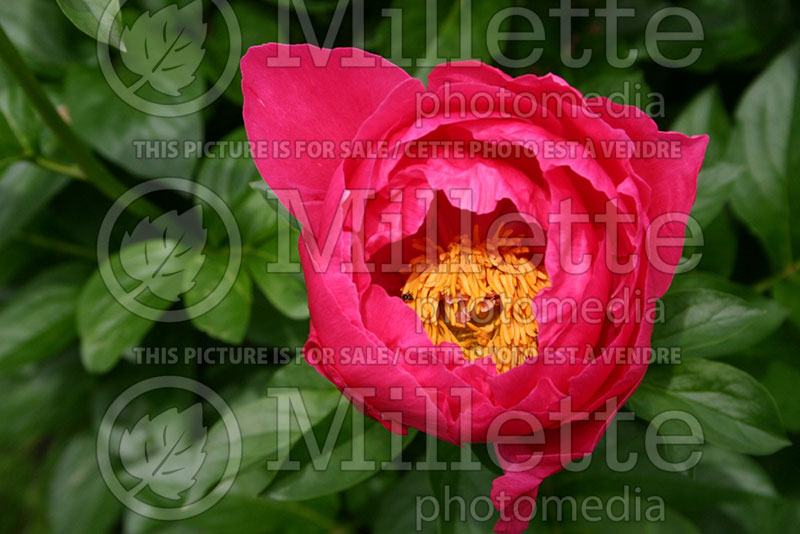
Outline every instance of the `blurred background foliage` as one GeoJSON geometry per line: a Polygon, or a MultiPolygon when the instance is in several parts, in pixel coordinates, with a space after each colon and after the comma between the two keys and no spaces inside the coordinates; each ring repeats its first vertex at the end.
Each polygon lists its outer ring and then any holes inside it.
{"type": "MultiPolygon", "coordinates": [[[[316,470],[300,438],[305,431],[323,441],[341,395],[307,365],[137,364],[132,347],[301,347],[308,332],[308,310],[301,276],[266,273],[263,263],[276,258],[278,225],[288,223],[277,204],[266,199],[252,160],[235,155],[142,158],[135,149],[138,142],[243,140],[239,75],[214,104],[190,116],[158,118],[131,108],[112,91],[98,68],[94,37],[105,0],[29,0],[0,2],[0,24],[65,123],[104,171],[85,166],[86,154],[59,136],[34,108],[35,92],[19,83],[5,64],[0,67],[0,416],[0,532],[164,532],[407,532],[414,529],[416,498],[441,494],[444,487],[465,498],[488,494],[496,470],[483,446],[472,450],[485,468],[473,472],[371,471],[316,470]],[[108,491],[96,468],[95,443],[99,422],[114,397],[139,380],[160,375],[185,375],[209,385],[233,406],[244,437],[244,462],[230,495],[209,511],[187,521],[165,524],[149,521],[123,508],[108,491]],[[117,193],[150,177],[186,177],[213,190],[231,207],[242,235],[243,265],[228,296],[211,312],[182,323],[158,323],[134,316],[112,298],[99,276],[96,252],[98,230],[117,193]],[[267,385],[300,385],[311,416],[308,427],[292,427],[291,451],[277,447],[274,400],[264,397],[267,385]],[[299,460],[300,472],[268,470],[265,461],[299,460]]],[[[532,67],[504,69],[512,75],[554,72],[585,92],[600,93],[655,113],[659,127],[712,135],[693,213],[704,229],[703,257],[695,271],[679,275],[665,299],[668,320],[654,331],[654,347],[681,347],[684,365],[653,368],[628,406],[638,418],[617,423],[619,450],[637,452],[642,458],[632,471],[618,474],[605,467],[605,439],[585,471],[562,473],[545,482],[542,495],[620,495],[626,484],[664,498],[668,510],[662,523],[620,525],[606,518],[597,523],[533,521],[535,532],[649,532],[760,533],[800,531],[800,491],[794,442],[800,432],[799,361],[800,298],[798,200],[800,194],[800,48],[796,42],[800,9],[789,0],[620,1],[637,12],[619,23],[618,54],[639,50],[638,60],[626,69],[613,69],[606,63],[606,26],[593,12],[605,2],[576,0],[573,7],[592,8],[591,16],[574,19],[572,38],[560,43],[558,21],[547,14],[558,2],[471,2],[473,38],[470,55],[493,64],[485,36],[490,16],[505,7],[522,6],[539,14],[548,35],[544,43],[507,41],[500,48],[508,58],[524,58],[538,45],[544,53],[532,67]],[[706,437],[703,461],[689,472],[665,473],[646,460],[643,439],[648,419],[669,408],[689,411],[702,423],[706,437]],[[688,8],[701,19],[706,37],[700,42],[672,42],[662,48],[667,57],[684,57],[692,47],[702,47],[700,59],[687,68],[665,68],[648,58],[643,33],[650,16],[668,5],[688,8]],[[564,68],[560,55],[563,50],[592,50],[592,59],[582,68],[564,68]]],[[[413,59],[403,68],[424,80],[431,67],[414,60],[435,51],[442,57],[458,56],[462,4],[453,0],[437,1],[438,40],[428,41],[424,1],[399,0],[366,4],[363,43],[367,49],[393,59],[398,49],[381,8],[402,8],[402,57],[413,59]]],[[[331,25],[337,1],[310,1],[299,11],[278,0],[232,0],[245,48],[270,41],[304,42],[301,20],[308,18],[321,41],[331,25]],[[280,11],[288,9],[290,28],[278,25],[280,11]]],[[[201,95],[218,77],[229,53],[229,35],[213,3],[206,2],[199,36],[204,52],[199,70],[182,95],[201,95]]],[[[231,250],[222,225],[207,210],[206,276],[200,276],[182,299],[188,306],[211,292],[231,250]]],[[[391,461],[390,433],[368,420],[363,433],[367,459],[391,461]]],[[[109,30],[113,45],[145,10],[159,11],[164,4],[149,0],[132,0],[123,3],[123,23],[109,30]]],[[[450,520],[423,524],[426,532],[489,532],[493,522],[458,521],[456,508],[450,520]]],[[[172,192],[151,197],[162,212],[192,213],[193,197],[172,192]]],[[[167,395],[121,422],[130,429],[144,413],[157,414],[193,399],[167,395]]],[[[119,229],[112,237],[112,263],[143,254],[119,229]]],[[[425,458],[426,436],[412,432],[403,441],[405,461],[425,458]]],[[[160,213],[138,202],[123,214],[121,226],[131,233],[143,216],[160,213]]],[[[332,455],[346,458],[353,438],[351,410],[332,455]]],[[[334,40],[337,46],[353,45],[350,7],[334,40]]],[[[123,53],[112,53],[123,80],[133,75],[123,53]]],[[[660,446],[666,457],[686,458],[686,446],[660,446]]],[[[201,478],[183,498],[191,500],[212,486],[201,478]]],[[[519,16],[496,30],[529,31],[519,16]]],[[[459,450],[440,442],[440,457],[455,458],[459,450]]],[[[219,422],[208,414],[209,440],[219,432],[219,422]]],[[[688,31],[672,19],[661,28],[688,31]]],[[[211,448],[207,462],[219,461],[219,450],[211,448]]],[[[700,247],[686,247],[687,258],[700,247]]]]}

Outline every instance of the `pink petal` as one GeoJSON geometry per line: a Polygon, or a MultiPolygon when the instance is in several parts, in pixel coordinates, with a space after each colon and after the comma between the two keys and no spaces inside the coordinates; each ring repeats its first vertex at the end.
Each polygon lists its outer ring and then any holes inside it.
{"type": "Polygon", "coordinates": [[[288,198],[280,189],[297,189],[306,205],[306,212],[311,214],[314,205],[322,201],[334,171],[342,161],[337,158],[288,157],[276,159],[272,157],[273,141],[329,141],[337,144],[342,141],[352,139],[365,119],[374,112],[394,87],[409,79],[406,72],[380,57],[354,48],[321,49],[311,45],[290,45],[272,43],[250,48],[241,61],[244,100],[243,117],[249,140],[267,146],[271,155],[256,154],[255,162],[263,178],[286,205],[288,198]]]}

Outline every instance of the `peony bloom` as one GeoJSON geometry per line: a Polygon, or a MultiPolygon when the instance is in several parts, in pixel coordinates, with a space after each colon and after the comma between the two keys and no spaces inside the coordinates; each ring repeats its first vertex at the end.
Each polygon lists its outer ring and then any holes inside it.
{"type": "Polygon", "coordinates": [[[618,409],[639,385],[647,367],[656,300],[667,290],[680,257],[686,222],[708,138],[661,131],[643,112],[602,99],[586,99],[557,75],[513,77],[479,62],[442,64],[431,71],[427,86],[382,58],[354,49],[321,49],[307,45],[268,44],[250,49],[242,61],[245,124],[262,178],[303,225],[300,254],[309,297],[311,327],[305,358],[367,413],[395,432],[412,426],[454,443],[493,442],[505,474],[494,481],[492,498],[501,515],[496,532],[521,532],[526,526],[540,482],[571,461],[590,453],[618,409]]]}

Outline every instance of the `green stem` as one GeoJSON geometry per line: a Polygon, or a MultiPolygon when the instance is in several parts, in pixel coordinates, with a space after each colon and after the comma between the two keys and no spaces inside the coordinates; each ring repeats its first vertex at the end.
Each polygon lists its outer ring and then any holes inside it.
{"type": "Polygon", "coordinates": [[[800,269],[800,260],[798,260],[788,265],[780,272],[757,283],[753,286],[756,291],[761,292],[767,291],[777,283],[796,274],[800,269]]]}
{"type": "Polygon", "coordinates": [[[49,158],[38,156],[30,158],[31,162],[45,169],[49,170],[80,180],[88,180],[82,169],[78,166],[74,164],[69,164],[49,159],[49,158]]]}
{"type": "MultiPolygon", "coordinates": [[[[85,177],[87,181],[91,183],[110,199],[115,200],[126,191],[126,187],[120,182],[99,162],[91,151],[63,119],[59,114],[32,72],[9,39],[2,27],[0,27],[0,58],[6,65],[12,75],[23,89],[30,101],[41,117],[43,121],[53,132],[75,161],[85,177]]],[[[160,213],[156,206],[144,199],[130,206],[130,210],[141,216],[157,217],[160,213]]]]}
{"type": "Polygon", "coordinates": [[[23,234],[16,239],[30,245],[51,251],[77,257],[83,259],[87,259],[95,261],[97,258],[94,251],[68,242],[58,240],[35,234],[23,234]]]}

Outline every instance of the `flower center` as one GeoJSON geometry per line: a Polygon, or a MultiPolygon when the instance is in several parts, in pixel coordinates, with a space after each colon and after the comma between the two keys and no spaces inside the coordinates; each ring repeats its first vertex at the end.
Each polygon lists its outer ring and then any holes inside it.
{"type": "Polygon", "coordinates": [[[418,314],[431,341],[435,344],[450,342],[460,345],[465,358],[472,360],[491,355],[499,372],[504,372],[538,355],[538,324],[534,315],[533,298],[544,288],[551,284],[543,265],[534,265],[530,259],[531,251],[520,237],[514,237],[508,231],[480,243],[466,235],[455,238],[446,249],[429,242],[415,242],[414,246],[425,252],[410,261],[411,273],[402,289],[402,297],[418,314]]]}

